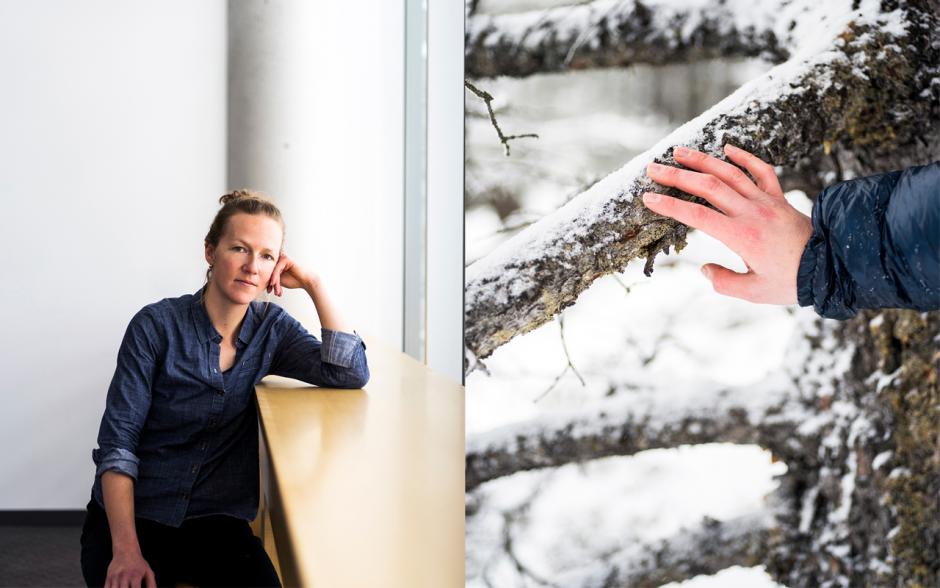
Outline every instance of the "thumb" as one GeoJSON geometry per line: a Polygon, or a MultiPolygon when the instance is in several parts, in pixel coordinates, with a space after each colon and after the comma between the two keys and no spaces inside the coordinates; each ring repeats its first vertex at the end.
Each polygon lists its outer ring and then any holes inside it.
{"type": "Polygon", "coordinates": [[[701,269],[703,274],[711,281],[713,288],[717,293],[747,300],[752,300],[754,282],[756,275],[752,273],[739,273],[719,265],[715,264],[705,264],[701,269]]]}

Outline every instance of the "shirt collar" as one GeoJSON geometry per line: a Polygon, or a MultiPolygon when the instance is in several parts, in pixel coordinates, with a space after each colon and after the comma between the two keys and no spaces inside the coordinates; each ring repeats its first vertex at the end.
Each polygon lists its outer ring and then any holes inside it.
{"type": "MultiPolygon", "coordinates": [[[[217,343],[221,343],[222,337],[212,324],[202,299],[205,292],[205,285],[194,294],[194,299],[191,306],[191,312],[197,335],[201,344],[213,339],[217,343]]],[[[255,329],[256,316],[257,312],[254,308],[254,304],[250,302],[239,331],[238,341],[245,345],[250,341],[255,329]]]]}

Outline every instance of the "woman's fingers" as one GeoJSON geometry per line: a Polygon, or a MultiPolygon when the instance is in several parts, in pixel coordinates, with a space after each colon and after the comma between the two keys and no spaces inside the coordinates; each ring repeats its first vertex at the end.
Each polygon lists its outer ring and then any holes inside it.
{"type": "Polygon", "coordinates": [[[670,217],[694,228],[701,230],[724,243],[733,249],[734,233],[734,227],[730,218],[704,206],[657,193],[649,192],[643,194],[643,202],[648,208],[661,215],[670,217]]]}
{"type": "Polygon", "coordinates": [[[648,176],[659,184],[677,188],[683,191],[703,198],[727,214],[735,216],[746,211],[749,204],[747,200],[720,179],[714,175],[681,169],[674,167],[651,163],[647,169],[648,176]]]}
{"type": "Polygon", "coordinates": [[[764,192],[776,198],[783,199],[784,197],[780,184],[773,166],[767,163],[750,153],[731,144],[726,144],[724,148],[725,153],[732,161],[746,169],[755,179],[759,188],[764,192]]]}
{"type": "Polygon", "coordinates": [[[748,198],[753,198],[759,196],[761,190],[739,167],[702,152],[684,147],[676,147],[673,152],[676,161],[684,166],[694,170],[715,176],[737,193],[748,198]]]}
{"type": "Polygon", "coordinates": [[[280,279],[281,274],[292,265],[292,262],[285,252],[281,251],[279,258],[272,272],[269,282],[268,292],[270,292],[272,289],[277,296],[281,296],[282,291],[280,279]]]}

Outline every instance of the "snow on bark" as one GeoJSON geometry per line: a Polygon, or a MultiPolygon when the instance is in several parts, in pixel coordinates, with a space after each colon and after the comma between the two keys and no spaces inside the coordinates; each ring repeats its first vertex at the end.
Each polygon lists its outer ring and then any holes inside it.
{"type": "Polygon", "coordinates": [[[569,202],[559,210],[537,222],[467,268],[465,308],[466,345],[476,358],[483,359],[515,336],[539,327],[572,303],[598,277],[621,270],[634,258],[647,257],[647,274],[657,253],[684,246],[687,226],[648,211],[637,196],[650,189],[682,197],[677,191],[655,185],[644,174],[649,161],[673,164],[672,147],[682,144],[719,156],[724,143],[733,143],[789,170],[826,157],[858,173],[896,169],[900,162],[926,162],[934,158],[940,135],[940,93],[936,15],[922,2],[903,3],[895,10],[882,10],[876,1],[860,2],[856,11],[847,2],[818,3],[810,9],[803,1],[790,4],[791,9],[804,8],[795,31],[792,58],[747,84],[569,202]]]}
{"type": "Polygon", "coordinates": [[[653,390],[603,402],[580,411],[545,416],[525,423],[509,425],[467,438],[465,487],[470,490],[487,481],[521,471],[549,467],[615,455],[625,456],[649,449],[670,448],[682,445],[720,442],[761,445],[781,457],[790,455],[794,449],[791,439],[796,428],[805,418],[805,412],[796,412],[785,390],[789,388],[785,379],[777,378],[763,386],[725,389],[709,389],[700,385],[653,390]]]}
{"type": "Polygon", "coordinates": [[[529,12],[497,15],[476,15],[468,19],[465,49],[465,72],[470,79],[501,76],[524,77],[532,74],[601,67],[621,67],[639,63],[658,65],[689,62],[718,57],[761,57],[776,62],[783,61],[789,54],[778,39],[788,40],[791,23],[795,26],[798,14],[789,17],[788,2],[782,1],[755,3],[748,0],[694,2],[596,0],[587,3],[529,12]]]}

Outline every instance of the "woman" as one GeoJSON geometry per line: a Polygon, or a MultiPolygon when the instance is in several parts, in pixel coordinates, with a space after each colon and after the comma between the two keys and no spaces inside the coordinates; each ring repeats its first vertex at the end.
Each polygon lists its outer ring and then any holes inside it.
{"type": "Polygon", "coordinates": [[[342,323],[318,276],[294,263],[283,251],[284,224],[278,208],[258,193],[237,191],[220,198],[221,205],[205,239],[205,256],[209,266],[206,283],[197,293],[148,304],[131,319],[121,346],[93,456],[97,471],[81,539],[83,573],[88,586],[161,586],[184,582],[205,586],[279,586],[273,566],[247,523],[256,517],[259,495],[257,415],[253,386],[266,374],[276,374],[328,387],[361,388],[369,378],[363,342],[342,323]],[[280,307],[253,301],[262,289],[280,296],[284,288],[302,288],[311,296],[322,325],[322,344],[280,307]]]}

